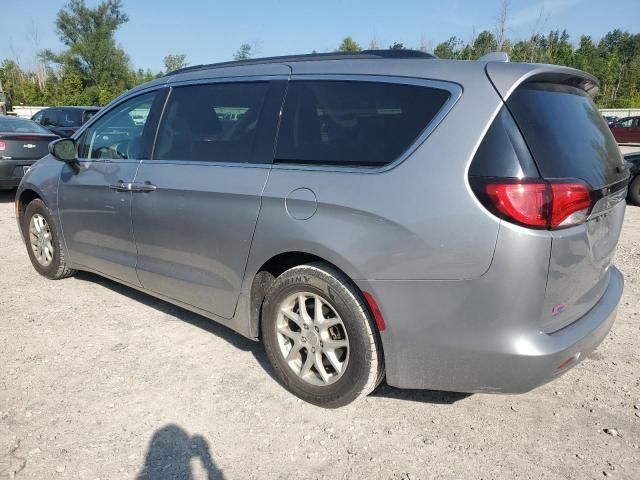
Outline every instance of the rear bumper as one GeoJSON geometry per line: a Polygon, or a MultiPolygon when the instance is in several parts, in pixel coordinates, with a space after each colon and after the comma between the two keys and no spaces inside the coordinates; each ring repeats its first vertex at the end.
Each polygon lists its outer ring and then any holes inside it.
{"type": "Polygon", "coordinates": [[[488,301],[492,310],[501,305],[502,310],[513,314],[518,308],[513,304],[519,300],[503,293],[504,297],[496,292],[496,298],[479,300],[474,293],[470,282],[358,282],[361,288],[372,293],[383,311],[388,329],[381,333],[389,384],[401,388],[423,388],[448,391],[518,393],[526,392],[557,377],[588,356],[604,339],[612,326],[623,290],[623,277],[615,267],[610,266],[608,286],[600,301],[582,317],[567,327],[550,334],[542,332],[540,328],[532,328],[533,322],[512,316],[510,322],[505,323],[501,315],[491,318],[483,316],[488,301]],[[477,305],[472,310],[468,305],[477,305]]]}
{"type": "Polygon", "coordinates": [[[23,171],[23,167],[32,165],[39,160],[35,159],[29,160],[10,160],[0,159],[0,188],[4,187],[9,188],[18,186],[24,175],[23,171]]]}

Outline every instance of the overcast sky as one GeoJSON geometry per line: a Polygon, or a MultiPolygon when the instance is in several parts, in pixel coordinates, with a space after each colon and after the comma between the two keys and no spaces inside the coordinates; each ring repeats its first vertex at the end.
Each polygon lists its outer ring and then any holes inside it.
{"type": "MultiPolygon", "coordinates": [[[[423,43],[432,47],[453,35],[466,40],[483,29],[494,29],[501,0],[448,0],[444,1],[408,0],[361,1],[349,0],[296,1],[292,0],[187,0],[166,2],[157,0],[124,0],[124,8],[131,20],[117,32],[117,41],[129,55],[134,68],[162,70],[164,56],[169,53],[185,53],[191,64],[207,63],[228,60],[243,42],[256,45],[260,56],[330,51],[336,48],[343,37],[350,35],[365,48],[375,35],[379,45],[386,47],[395,40],[413,48],[423,43]]],[[[512,0],[508,36],[516,39],[529,36],[536,27],[543,7],[544,30],[566,28],[575,43],[583,33],[596,39],[616,27],[636,33],[640,30],[640,0],[554,0],[540,1],[512,0]]],[[[37,32],[39,48],[61,49],[55,31],[54,22],[57,11],[65,5],[66,0],[0,0],[3,27],[0,33],[0,59],[17,57],[22,65],[28,67],[33,63],[35,49],[34,32],[37,32]]],[[[97,0],[87,0],[87,4],[95,5],[97,0]]]]}

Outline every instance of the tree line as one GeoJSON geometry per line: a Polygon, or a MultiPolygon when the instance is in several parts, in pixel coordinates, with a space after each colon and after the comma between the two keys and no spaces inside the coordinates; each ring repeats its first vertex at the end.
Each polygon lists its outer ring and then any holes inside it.
{"type": "MultiPolygon", "coordinates": [[[[56,31],[64,48],[60,53],[47,49],[38,52],[35,68],[31,70],[23,68],[16,60],[6,59],[0,63],[0,77],[4,90],[11,94],[14,104],[37,105],[104,105],[127,89],[188,65],[186,54],[169,54],[164,59],[165,70],[156,72],[141,69],[133,70],[126,52],[116,44],[114,35],[118,28],[129,20],[123,9],[122,0],[104,0],[94,8],[87,7],[84,0],[71,0],[58,14],[55,21],[56,31]]],[[[425,40],[414,49],[432,51],[437,57],[447,59],[474,60],[491,51],[503,51],[509,54],[511,61],[558,64],[578,68],[598,77],[601,84],[596,100],[600,107],[613,108],[640,107],[640,35],[614,29],[597,41],[584,34],[573,44],[567,31],[552,30],[547,33],[533,32],[527,39],[515,40],[507,38],[509,2],[505,0],[502,4],[495,31],[484,30],[466,41],[454,36],[432,48],[425,40]]],[[[256,53],[256,44],[243,43],[231,57],[235,60],[251,59],[256,53]]],[[[364,49],[351,37],[346,37],[335,50],[345,52],[357,52],[364,49]]],[[[408,47],[398,41],[382,48],[374,36],[366,49],[404,49],[408,47]]]]}

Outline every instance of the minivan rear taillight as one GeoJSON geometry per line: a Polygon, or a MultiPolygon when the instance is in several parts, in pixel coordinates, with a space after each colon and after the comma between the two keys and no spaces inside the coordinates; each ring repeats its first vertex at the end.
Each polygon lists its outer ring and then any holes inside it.
{"type": "Polygon", "coordinates": [[[471,182],[476,195],[491,212],[508,221],[524,226],[537,229],[552,229],[563,228],[579,224],[585,221],[594,203],[591,189],[585,184],[576,180],[562,181],[549,181],[538,179],[533,180],[482,178],[474,177],[471,182]]]}

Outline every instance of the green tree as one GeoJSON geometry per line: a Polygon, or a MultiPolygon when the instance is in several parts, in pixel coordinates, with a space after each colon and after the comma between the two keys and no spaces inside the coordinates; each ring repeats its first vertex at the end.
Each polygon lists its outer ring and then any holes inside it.
{"type": "Polygon", "coordinates": [[[459,58],[460,48],[463,42],[455,36],[451,36],[448,40],[437,45],[434,51],[435,55],[440,58],[445,59],[454,59],[459,58]]]}
{"type": "Polygon", "coordinates": [[[82,79],[77,73],[69,72],[62,80],[62,91],[57,103],[63,105],[81,105],[87,103],[87,100],[84,95],[84,91],[82,79]]]}
{"type": "Polygon", "coordinates": [[[359,52],[363,50],[360,46],[352,37],[348,36],[343,39],[340,45],[336,51],[343,52],[359,52]]]}
{"type": "Polygon", "coordinates": [[[170,54],[164,57],[165,71],[168,73],[185,67],[189,64],[186,61],[186,54],[170,54]]]}
{"type": "Polygon", "coordinates": [[[494,34],[490,31],[484,30],[476,37],[471,47],[471,55],[472,59],[476,59],[486,54],[497,50],[497,42],[494,34]]]}
{"type": "Polygon", "coordinates": [[[121,0],[103,0],[94,8],[87,7],[84,0],[70,0],[68,4],[58,12],[55,23],[58,36],[66,49],[58,53],[46,49],[41,55],[42,59],[60,66],[63,75],[76,74],[81,80],[88,103],[98,103],[129,88],[133,85],[131,73],[129,69],[129,59],[125,52],[116,45],[114,34],[119,27],[128,21],[128,16],[124,13],[121,0]],[[108,95],[100,92],[112,92],[108,95]]]}
{"type": "Polygon", "coordinates": [[[245,43],[240,46],[240,47],[233,55],[233,59],[237,61],[250,59],[252,56],[252,47],[249,43],[245,43]]]}
{"type": "Polygon", "coordinates": [[[389,46],[389,50],[405,50],[406,48],[403,43],[399,42],[394,42],[389,46]]]}

